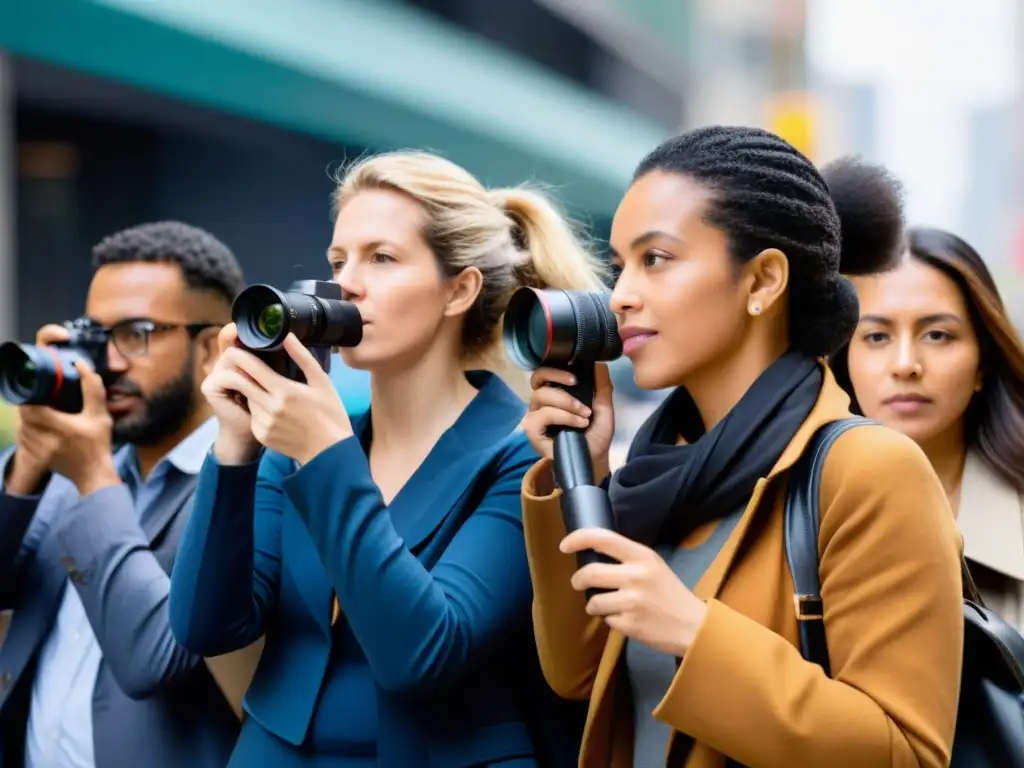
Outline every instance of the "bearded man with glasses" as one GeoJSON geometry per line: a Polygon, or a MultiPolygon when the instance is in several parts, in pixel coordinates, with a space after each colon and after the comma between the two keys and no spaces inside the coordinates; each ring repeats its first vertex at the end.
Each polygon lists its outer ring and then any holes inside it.
{"type": "MultiPolygon", "coordinates": [[[[86,366],[79,366],[84,406],[79,413],[64,413],[42,405],[20,406],[15,446],[0,461],[0,610],[14,608],[13,620],[0,652],[0,768],[223,768],[239,731],[237,695],[233,701],[215,667],[176,644],[168,621],[169,575],[190,509],[197,473],[216,436],[216,423],[199,386],[217,358],[217,333],[230,319],[231,302],[244,284],[241,268],[229,248],[207,232],[175,221],[134,227],[108,237],[94,248],[95,273],[89,287],[84,316],[73,323],[107,343],[107,369],[102,378],[86,366]]],[[[37,333],[37,344],[46,345],[68,339],[68,327],[48,324],[37,333]]]]}

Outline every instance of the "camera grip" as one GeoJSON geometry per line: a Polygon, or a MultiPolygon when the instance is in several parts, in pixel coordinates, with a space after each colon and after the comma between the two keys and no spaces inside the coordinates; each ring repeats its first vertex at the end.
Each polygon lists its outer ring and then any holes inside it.
{"type": "Polygon", "coordinates": [[[595,363],[590,362],[567,365],[561,368],[572,374],[576,379],[576,384],[571,386],[554,383],[549,383],[548,386],[553,386],[563,389],[588,408],[592,407],[596,386],[596,380],[595,363]]]}
{"type": "MultiPolygon", "coordinates": [[[[299,366],[290,356],[286,350],[280,348],[272,350],[251,350],[253,354],[264,362],[277,373],[292,381],[299,383],[307,383],[305,376],[299,366]]],[[[317,361],[325,372],[330,373],[332,348],[330,346],[308,345],[307,348],[317,361]]]]}
{"type": "MultiPolygon", "coordinates": [[[[563,519],[567,533],[583,528],[601,528],[614,531],[616,529],[613,512],[607,492],[598,486],[592,485],[578,485],[568,489],[563,489],[561,504],[563,519]]],[[[616,560],[594,550],[584,550],[577,553],[577,562],[579,568],[592,563],[600,563],[617,564],[616,560]]],[[[586,590],[587,600],[595,595],[609,590],[592,588],[586,590]]]]}
{"type": "MultiPolygon", "coordinates": [[[[593,563],[615,564],[619,562],[608,556],[593,550],[585,550],[577,553],[577,559],[578,569],[593,563]]],[[[596,595],[614,591],[606,588],[595,588],[586,588],[585,594],[588,601],[596,595]]]]}

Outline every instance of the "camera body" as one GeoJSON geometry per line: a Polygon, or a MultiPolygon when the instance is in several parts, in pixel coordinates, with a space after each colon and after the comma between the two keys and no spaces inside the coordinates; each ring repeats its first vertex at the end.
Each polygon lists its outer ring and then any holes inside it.
{"type": "Polygon", "coordinates": [[[86,316],[63,323],[69,333],[69,340],[44,346],[6,342],[0,346],[0,397],[14,405],[44,405],[66,413],[76,413],[82,411],[83,401],[80,376],[74,364],[80,359],[105,380],[109,380],[108,355],[109,332],[86,316]]]}
{"type": "Polygon", "coordinates": [[[303,382],[305,378],[300,369],[281,346],[290,332],[313,354],[325,372],[329,372],[331,352],[336,347],[354,347],[362,340],[362,320],[356,305],[342,299],[341,285],[331,281],[300,280],[292,283],[286,292],[264,284],[248,286],[236,298],[232,308],[232,316],[237,328],[239,341],[242,346],[256,355],[277,372],[295,381],[303,382]]]}

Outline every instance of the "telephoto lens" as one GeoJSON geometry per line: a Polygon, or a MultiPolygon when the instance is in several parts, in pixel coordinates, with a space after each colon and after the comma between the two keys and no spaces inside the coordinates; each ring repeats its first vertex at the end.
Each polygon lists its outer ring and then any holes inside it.
{"type": "Polygon", "coordinates": [[[593,292],[550,289],[521,288],[513,294],[506,309],[503,322],[503,338],[505,347],[512,360],[523,369],[532,370],[541,367],[573,367],[577,365],[591,366],[597,362],[614,360],[622,355],[622,345],[615,316],[610,309],[610,292],[593,292]]]}
{"type": "Polygon", "coordinates": [[[305,280],[294,282],[286,293],[264,283],[250,286],[240,292],[233,305],[232,314],[242,346],[253,352],[278,373],[296,381],[306,381],[302,372],[281,346],[289,333],[293,333],[302,344],[307,347],[325,371],[329,371],[331,352],[334,347],[352,347],[361,343],[363,331],[362,319],[357,306],[342,299],[341,285],[328,281],[305,280]]]}

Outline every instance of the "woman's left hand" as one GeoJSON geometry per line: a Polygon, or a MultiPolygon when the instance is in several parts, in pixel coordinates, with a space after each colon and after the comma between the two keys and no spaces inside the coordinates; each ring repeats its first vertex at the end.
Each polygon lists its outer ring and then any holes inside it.
{"type": "Polygon", "coordinates": [[[253,355],[237,355],[236,367],[252,378],[262,391],[248,398],[253,436],[264,446],[304,464],[329,447],[351,436],[353,432],[348,414],[330,378],[313,355],[293,334],[289,334],[282,346],[306,377],[306,383],[295,382],[279,374],[253,355]]]}
{"type": "Polygon", "coordinates": [[[704,619],[707,609],[706,604],[685,586],[661,557],[652,549],[610,530],[592,528],[575,530],[560,543],[561,552],[570,553],[593,549],[618,561],[614,564],[594,563],[584,566],[575,573],[571,582],[574,589],[581,592],[589,588],[604,588],[612,591],[595,595],[586,603],[589,614],[603,617],[608,626],[635,640],[661,651],[681,658],[692,643],[704,619]]]}

